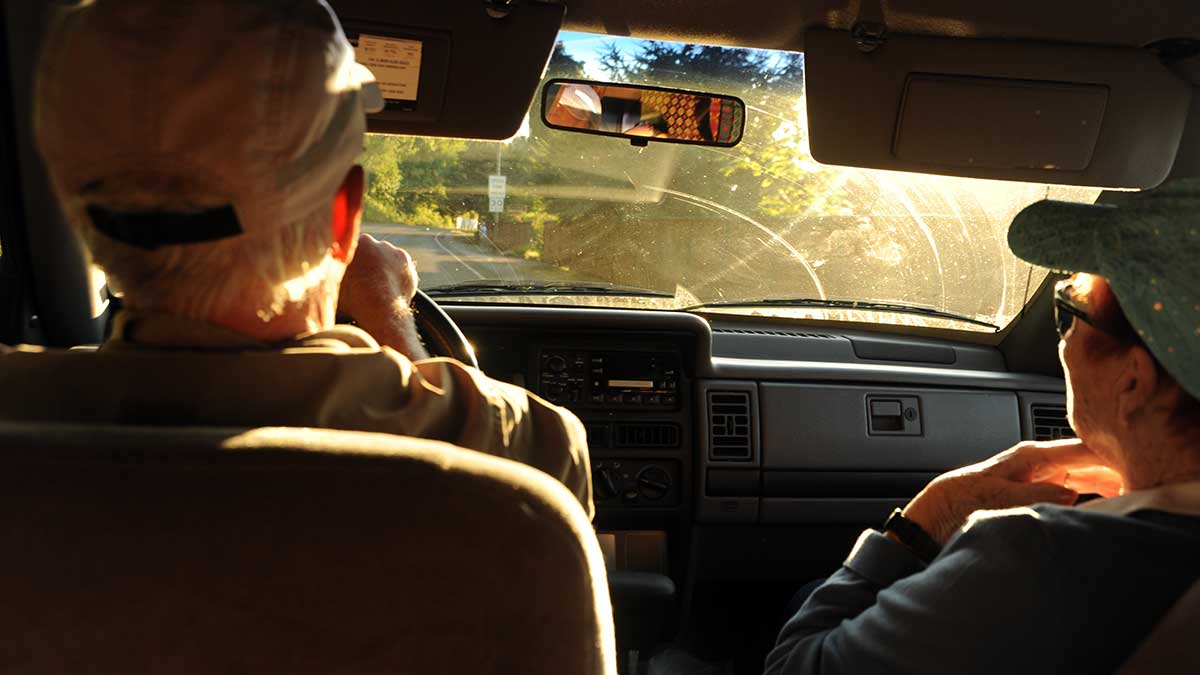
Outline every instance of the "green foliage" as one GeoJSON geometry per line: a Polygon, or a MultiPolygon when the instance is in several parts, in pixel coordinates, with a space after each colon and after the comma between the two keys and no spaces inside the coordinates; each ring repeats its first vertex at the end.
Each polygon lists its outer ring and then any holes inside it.
{"type": "Polygon", "coordinates": [[[737,160],[726,165],[721,171],[726,177],[748,176],[756,180],[759,195],[758,210],[762,215],[792,219],[853,214],[848,194],[843,186],[844,172],[818,163],[813,159],[809,150],[807,129],[802,122],[804,99],[799,97],[790,112],[792,120],[772,120],[766,124],[759,118],[748,124],[745,142],[737,147],[737,160]]]}
{"type": "MultiPolygon", "coordinates": [[[[651,148],[645,153],[673,154],[671,173],[637,171],[648,164],[648,157],[618,141],[552,130],[542,124],[536,107],[530,116],[528,136],[516,138],[498,148],[496,144],[445,139],[370,135],[363,161],[368,173],[368,217],[392,222],[450,228],[455,218],[486,210],[487,175],[494,173],[497,149],[509,186],[505,217],[529,224],[532,234],[527,250],[540,253],[546,225],[557,222],[611,224],[640,222],[648,218],[724,220],[703,203],[713,199],[732,212],[787,219],[843,213],[844,205],[829,182],[831,173],[818,166],[808,153],[803,122],[803,60],[801,55],[643,40],[636,51],[622,50],[616,42],[606,44],[598,61],[607,79],[705,90],[740,96],[752,108],[743,143],[732,149],[688,147],[651,148]],[[669,190],[674,194],[650,201],[588,199],[587,188],[620,191],[643,189],[669,190]]],[[[551,54],[544,78],[585,78],[584,63],[570,56],[559,41],[551,54]]]]}
{"type": "Polygon", "coordinates": [[[642,41],[638,51],[631,55],[623,53],[615,42],[606,44],[599,59],[602,66],[610,77],[617,81],[694,89],[722,84],[721,93],[743,95],[765,85],[773,84],[783,79],[799,79],[803,74],[803,60],[801,54],[791,54],[781,57],[768,52],[706,45],[690,45],[653,41],[642,41]]]}
{"type": "Polygon", "coordinates": [[[452,229],[455,225],[452,218],[438,210],[434,205],[425,203],[418,203],[412,209],[401,214],[401,220],[404,224],[418,226],[452,229]]]}
{"type": "Polygon", "coordinates": [[[453,227],[453,217],[464,211],[462,199],[447,192],[447,187],[462,183],[465,178],[460,158],[468,147],[464,140],[384,135],[367,135],[361,162],[367,175],[366,204],[366,219],[378,218],[384,221],[440,227],[453,227]]]}
{"type": "Polygon", "coordinates": [[[529,225],[531,234],[528,244],[515,250],[518,254],[527,259],[539,259],[544,251],[544,239],[545,229],[548,224],[559,222],[560,216],[547,210],[545,199],[536,196],[529,199],[528,207],[512,216],[513,221],[529,225]]]}
{"type": "Polygon", "coordinates": [[[369,193],[364,197],[364,207],[363,222],[373,224],[394,224],[402,222],[400,215],[395,210],[394,205],[388,203],[380,202],[378,198],[369,193]]]}

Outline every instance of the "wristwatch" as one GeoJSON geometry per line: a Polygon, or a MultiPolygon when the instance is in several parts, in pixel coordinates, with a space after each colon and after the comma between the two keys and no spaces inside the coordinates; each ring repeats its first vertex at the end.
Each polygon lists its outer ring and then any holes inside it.
{"type": "Polygon", "coordinates": [[[902,515],[902,509],[896,508],[887,519],[882,528],[883,533],[893,532],[899,540],[927,564],[931,563],[941,551],[942,547],[918,524],[902,515]]]}

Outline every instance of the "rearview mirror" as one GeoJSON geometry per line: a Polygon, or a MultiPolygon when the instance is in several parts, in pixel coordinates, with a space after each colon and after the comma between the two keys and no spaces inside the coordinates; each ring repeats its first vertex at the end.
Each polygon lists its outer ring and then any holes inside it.
{"type": "Polygon", "coordinates": [[[732,147],[741,141],[745,117],[745,103],[736,97],[667,88],[564,79],[552,79],[543,87],[542,120],[549,128],[624,138],[641,147],[652,141],[722,147],[732,147]]]}

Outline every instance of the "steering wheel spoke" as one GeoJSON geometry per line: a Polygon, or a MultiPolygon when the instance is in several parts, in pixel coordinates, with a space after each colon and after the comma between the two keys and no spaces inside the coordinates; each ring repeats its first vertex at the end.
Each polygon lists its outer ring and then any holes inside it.
{"type": "Polygon", "coordinates": [[[433,355],[450,357],[475,368],[479,367],[473,348],[461,330],[449,315],[431,298],[421,290],[417,290],[412,303],[412,307],[417,328],[427,347],[433,355]]]}

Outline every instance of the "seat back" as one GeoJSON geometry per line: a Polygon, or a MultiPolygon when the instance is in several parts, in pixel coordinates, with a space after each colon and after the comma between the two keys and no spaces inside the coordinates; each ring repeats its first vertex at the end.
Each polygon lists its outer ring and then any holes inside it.
{"type": "Polygon", "coordinates": [[[612,621],[602,557],[590,524],[577,500],[556,481],[530,467],[441,443],[375,434],[307,429],[197,429],[0,424],[0,636],[0,672],[161,674],[220,673],[500,673],[591,674],[615,672],[612,621]]]}
{"type": "Polygon", "coordinates": [[[1116,675],[1179,675],[1200,673],[1200,647],[1196,640],[1200,632],[1200,579],[1198,579],[1159,621],[1151,632],[1118,671],[1116,675]]]}

